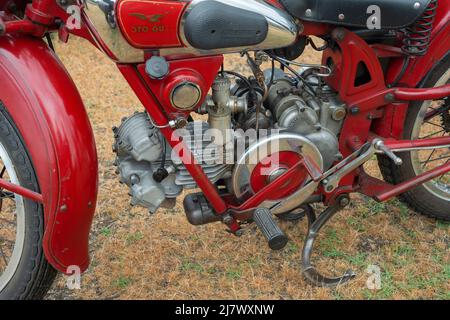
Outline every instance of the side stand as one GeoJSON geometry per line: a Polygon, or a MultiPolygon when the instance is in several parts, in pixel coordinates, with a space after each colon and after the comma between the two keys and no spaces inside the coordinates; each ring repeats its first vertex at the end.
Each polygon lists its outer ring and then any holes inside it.
{"type": "Polygon", "coordinates": [[[308,234],[305,240],[302,257],[302,270],[303,274],[308,281],[315,285],[325,287],[334,287],[344,283],[354,278],[357,275],[349,269],[343,276],[335,278],[329,278],[324,276],[317,271],[310,261],[313,248],[314,242],[319,232],[324,225],[338,212],[349,204],[349,198],[346,194],[337,198],[337,204],[328,208],[317,217],[313,211],[306,211],[309,227],[308,234]]]}

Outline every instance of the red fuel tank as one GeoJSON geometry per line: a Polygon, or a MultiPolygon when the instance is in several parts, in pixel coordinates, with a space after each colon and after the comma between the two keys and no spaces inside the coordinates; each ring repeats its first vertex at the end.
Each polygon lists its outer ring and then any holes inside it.
{"type": "Polygon", "coordinates": [[[126,40],[133,46],[137,48],[149,49],[154,48],[171,48],[184,47],[179,35],[179,30],[180,22],[186,7],[191,1],[151,0],[119,0],[116,8],[117,22],[126,40]]]}

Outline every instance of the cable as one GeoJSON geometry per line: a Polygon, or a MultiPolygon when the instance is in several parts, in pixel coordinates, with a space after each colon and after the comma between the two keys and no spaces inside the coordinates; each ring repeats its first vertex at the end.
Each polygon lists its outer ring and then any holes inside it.
{"type": "Polygon", "coordinates": [[[285,62],[280,58],[274,55],[270,54],[269,55],[269,56],[277,61],[286,68],[294,74],[299,80],[305,84],[314,96],[316,96],[316,94],[313,87],[297,72],[291,67],[290,67],[288,63],[285,62]]]}

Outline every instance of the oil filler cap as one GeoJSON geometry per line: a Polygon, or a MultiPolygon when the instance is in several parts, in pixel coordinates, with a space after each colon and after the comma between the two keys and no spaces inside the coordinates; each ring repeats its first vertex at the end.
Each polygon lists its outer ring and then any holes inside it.
{"type": "Polygon", "coordinates": [[[169,65],[165,58],[157,56],[154,56],[152,57],[146,61],[146,65],[145,69],[147,74],[153,79],[162,79],[169,74],[169,65]]]}

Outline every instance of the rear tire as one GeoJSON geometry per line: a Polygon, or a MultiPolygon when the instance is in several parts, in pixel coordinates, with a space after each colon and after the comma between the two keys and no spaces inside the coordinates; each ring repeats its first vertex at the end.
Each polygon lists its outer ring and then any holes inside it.
{"type": "MultiPolygon", "coordinates": [[[[450,184],[447,184],[448,190],[447,196],[444,189],[441,194],[431,183],[419,186],[414,189],[403,194],[399,197],[401,201],[405,203],[414,210],[424,215],[437,219],[445,221],[450,221],[450,184]]],[[[403,165],[397,166],[388,158],[382,155],[378,156],[379,164],[382,173],[386,181],[393,184],[398,184],[408,180],[417,176],[418,160],[417,152],[397,153],[403,160],[403,165]]],[[[427,102],[417,101],[410,105],[404,128],[404,139],[416,139],[418,120],[423,119],[424,109],[426,113],[428,107],[427,102]]],[[[450,78],[450,55],[448,54],[433,70],[430,77],[422,84],[422,87],[432,87],[448,83],[450,78]]],[[[448,136],[449,132],[444,130],[444,134],[448,136]]],[[[449,174],[447,172],[446,179],[449,174]]]]}
{"type": "MultiPolygon", "coordinates": [[[[18,248],[17,263],[12,263],[11,259],[0,257],[6,266],[0,265],[0,300],[13,299],[42,299],[50,287],[56,275],[56,271],[47,261],[44,254],[42,244],[44,232],[44,222],[43,205],[16,195],[15,195],[7,199],[2,197],[1,201],[3,208],[6,200],[15,202],[15,209],[11,216],[16,217],[17,229],[14,236],[15,241],[11,255],[12,258],[20,235],[21,248],[18,248]],[[25,218],[21,220],[20,232],[19,233],[19,214],[25,218]]],[[[4,105],[0,101],[0,149],[7,161],[2,160],[4,167],[6,162],[10,163],[10,170],[7,170],[11,181],[16,180],[18,184],[39,193],[39,188],[34,168],[31,162],[29,154],[21,136],[4,105]]],[[[6,230],[8,226],[0,224],[0,229],[6,230]]],[[[0,245],[4,245],[6,239],[0,245]]]]}

